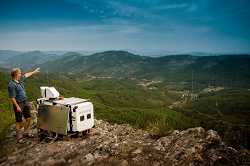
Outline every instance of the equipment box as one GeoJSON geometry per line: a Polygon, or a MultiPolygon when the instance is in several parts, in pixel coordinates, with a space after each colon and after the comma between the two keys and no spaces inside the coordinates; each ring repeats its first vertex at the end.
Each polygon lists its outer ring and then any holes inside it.
{"type": "MultiPolygon", "coordinates": [[[[93,104],[85,99],[77,98],[65,98],[59,99],[59,97],[55,98],[50,98],[45,95],[42,95],[44,98],[37,99],[38,116],[37,121],[37,128],[45,131],[52,132],[64,135],[81,132],[87,130],[91,129],[94,125],[94,111],[93,104]]],[[[49,94],[46,88],[41,88],[43,91],[43,93],[49,94]]]]}

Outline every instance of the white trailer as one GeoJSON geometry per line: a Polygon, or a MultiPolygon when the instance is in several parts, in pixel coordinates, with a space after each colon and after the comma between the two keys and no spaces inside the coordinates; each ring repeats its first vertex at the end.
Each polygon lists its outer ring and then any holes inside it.
{"type": "Polygon", "coordinates": [[[82,136],[82,132],[86,131],[87,133],[91,132],[92,127],[94,127],[94,111],[93,104],[86,99],[78,98],[71,97],[73,98],[59,98],[59,92],[53,87],[40,87],[42,98],[37,99],[37,104],[38,114],[37,123],[36,127],[37,127],[39,131],[46,133],[54,134],[58,135],[59,134],[63,136],[63,139],[69,139],[71,135],[78,134],[78,136],[82,136]]]}

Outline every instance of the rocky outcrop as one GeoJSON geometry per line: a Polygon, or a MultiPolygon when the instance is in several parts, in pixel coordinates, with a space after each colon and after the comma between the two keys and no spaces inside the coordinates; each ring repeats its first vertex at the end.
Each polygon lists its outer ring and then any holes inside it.
{"type": "Polygon", "coordinates": [[[29,166],[37,165],[41,166],[56,165],[70,165],[74,166],[81,165],[118,165],[122,166],[139,165],[152,165],[156,166],[169,165],[242,165],[249,165],[250,161],[250,154],[248,150],[237,150],[227,146],[221,139],[217,132],[212,130],[206,131],[202,127],[193,128],[183,131],[174,131],[172,135],[156,139],[146,131],[142,130],[135,130],[129,124],[115,125],[111,125],[108,123],[101,120],[96,120],[95,125],[90,136],[85,136],[81,138],[74,138],[69,141],[57,140],[58,141],[42,144],[38,144],[21,152],[7,157],[5,161],[2,161],[1,166],[16,165],[25,165],[29,166]]]}

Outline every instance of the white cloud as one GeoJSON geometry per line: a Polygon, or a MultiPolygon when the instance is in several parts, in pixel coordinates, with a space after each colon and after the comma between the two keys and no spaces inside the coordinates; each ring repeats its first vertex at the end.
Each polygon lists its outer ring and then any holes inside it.
{"type": "Polygon", "coordinates": [[[189,12],[193,12],[197,10],[197,5],[191,4],[193,5],[190,5],[186,11],[189,12]]]}
{"type": "MultiPolygon", "coordinates": [[[[27,50],[63,50],[77,50],[81,49],[85,50],[96,49],[100,50],[101,49],[120,49],[124,48],[123,45],[130,44],[124,41],[132,41],[137,39],[134,34],[140,33],[140,29],[132,26],[108,25],[98,25],[96,26],[73,26],[61,28],[57,28],[49,29],[41,31],[28,31],[12,33],[4,34],[0,34],[0,41],[1,49],[7,49],[24,51],[27,50]]],[[[129,45],[126,46],[129,47],[129,45]]]]}
{"type": "Polygon", "coordinates": [[[51,23],[54,20],[49,18],[44,20],[37,19],[36,26],[32,20],[26,20],[26,24],[22,23],[22,29],[33,29],[33,31],[26,31],[20,32],[20,20],[10,20],[11,24],[2,22],[6,27],[0,26],[0,49],[31,50],[82,50],[105,49],[103,50],[130,48],[145,49],[145,48],[158,49],[166,49],[178,51],[183,51],[187,50],[192,51],[197,47],[203,51],[222,46],[224,44],[242,46],[249,45],[249,39],[246,37],[249,36],[249,18],[247,14],[250,10],[246,9],[238,10],[243,4],[230,1],[212,1],[182,1],[138,0],[134,1],[116,0],[62,0],[71,3],[70,7],[77,9],[77,15],[72,15],[72,19],[67,16],[64,21],[63,16],[68,15],[65,13],[60,17],[56,14],[55,22],[51,23]],[[246,40],[235,40],[237,35],[246,40]],[[232,3],[239,4],[235,8],[232,3]],[[219,10],[224,4],[225,9],[219,10]],[[50,28],[43,28],[43,27],[55,26],[50,28]],[[243,17],[244,23],[241,23],[243,17]],[[42,23],[41,27],[38,26],[42,23]]]}
{"type": "Polygon", "coordinates": [[[184,8],[188,6],[187,4],[175,4],[171,5],[167,4],[166,5],[162,5],[154,7],[152,8],[155,10],[164,10],[173,9],[177,9],[184,8]]]}

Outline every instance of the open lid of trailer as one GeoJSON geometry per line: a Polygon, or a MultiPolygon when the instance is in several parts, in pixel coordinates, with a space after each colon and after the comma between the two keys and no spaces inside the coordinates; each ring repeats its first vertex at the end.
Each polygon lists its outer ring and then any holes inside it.
{"type": "Polygon", "coordinates": [[[54,101],[54,103],[64,105],[73,105],[79,103],[86,102],[87,100],[88,99],[77,98],[71,97],[73,98],[65,98],[61,100],[54,101]]]}

